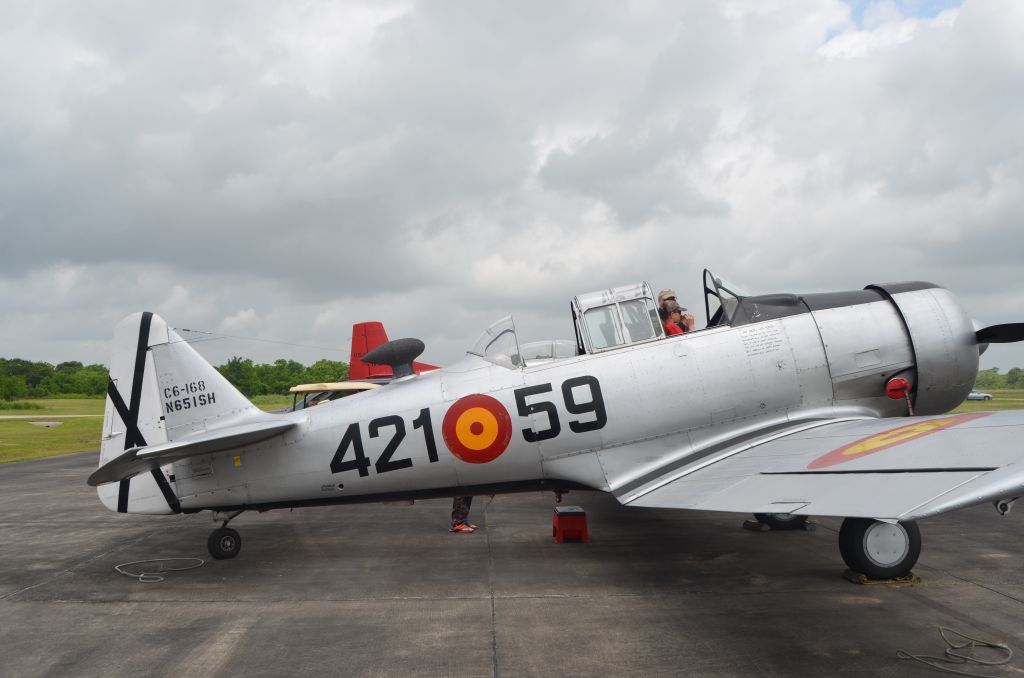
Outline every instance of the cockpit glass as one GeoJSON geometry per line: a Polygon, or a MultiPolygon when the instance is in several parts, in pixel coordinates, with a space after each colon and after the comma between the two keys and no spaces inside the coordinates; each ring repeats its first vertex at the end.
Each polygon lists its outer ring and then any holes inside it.
{"type": "Polygon", "coordinates": [[[511,369],[515,369],[521,366],[522,361],[513,320],[511,316],[506,316],[489,326],[480,336],[468,352],[495,364],[511,369]]]}
{"type": "Polygon", "coordinates": [[[558,360],[575,357],[577,353],[577,346],[575,341],[565,340],[547,340],[527,343],[520,347],[523,360],[529,362],[558,360]]]}
{"type": "Polygon", "coordinates": [[[727,288],[721,287],[719,289],[719,298],[725,310],[726,317],[731,321],[735,315],[735,311],[738,305],[738,298],[730,292],[727,288]]]}
{"type": "Polygon", "coordinates": [[[614,304],[590,309],[585,312],[585,320],[593,348],[598,350],[622,344],[623,339],[618,329],[618,325],[614,304]]]}
{"type": "Polygon", "coordinates": [[[709,327],[730,324],[735,314],[741,298],[748,295],[740,291],[738,287],[714,275],[705,268],[704,275],[704,281],[706,302],[706,309],[709,327]]]}
{"type": "Polygon", "coordinates": [[[645,298],[621,302],[620,307],[626,331],[629,335],[629,341],[634,342],[655,338],[655,327],[652,323],[652,311],[657,312],[650,300],[645,298]]]}
{"type": "Polygon", "coordinates": [[[720,292],[724,292],[733,297],[744,297],[749,295],[743,288],[719,277],[716,277],[715,280],[720,292]]]}

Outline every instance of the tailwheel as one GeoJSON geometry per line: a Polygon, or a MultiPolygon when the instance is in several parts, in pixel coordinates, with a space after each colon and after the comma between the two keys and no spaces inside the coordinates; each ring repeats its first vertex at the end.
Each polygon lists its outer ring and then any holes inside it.
{"type": "Polygon", "coordinates": [[[915,522],[888,523],[864,518],[848,518],[843,521],[839,534],[839,548],[844,561],[850,569],[873,579],[891,579],[906,576],[917,562],[920,553],[921,543],[920,531],[915,522]]]}
{"type": "Polygon", "coordinates": [[[213,558],[218,559],[228,559],[236,557],[240,551],[241,543],[240,535],[236,530],[226,527],[222,527],[213,531],[208,540],[208,549],[213,558]]]}
{"type": "Polygon", "coordinates": [[[757,521],[761,523],[769,526],[774,530],[787,530],[804,529],[807,519],[807,515],[797,515],[786,513],[755,513],[754,516],[757,521]]]}

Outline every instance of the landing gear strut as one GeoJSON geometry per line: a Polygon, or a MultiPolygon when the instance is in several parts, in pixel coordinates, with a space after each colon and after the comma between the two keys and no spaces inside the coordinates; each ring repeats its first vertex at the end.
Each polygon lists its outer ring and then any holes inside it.
{"type": "Polygon", "coordinates": [[[804,529],[807,519],[807,515],[795,515],[787,513],[755,513],[754,516],[757,521],[761,523],[769,526],[774,530],[789,530],[804,529]]]}
{"type": "Polygon", "coordinates": [[[920,531],[914,521],[889,523],[863,518],[845,518],[839,533],[839,548],[844,561],[851,570],[863,574],[872,579],[891,579],[906,576],[916,563],[920,554],[921,544],[920,531]]]}
{"type": "MultiPolygon", "coordinates": [[[[208,540],[208,550],[212,557],[219,560],[224,559],[228,559],[236,557],[240,551],[241,545],[241,540],[240,535],[236,530],[227,527],[228,523],[244,511],[239,510],[226,518],[223,522],[221,527],[213,531],[208,540]]],[[[217,515],[215,512],[215,520],[217,515]]]]}

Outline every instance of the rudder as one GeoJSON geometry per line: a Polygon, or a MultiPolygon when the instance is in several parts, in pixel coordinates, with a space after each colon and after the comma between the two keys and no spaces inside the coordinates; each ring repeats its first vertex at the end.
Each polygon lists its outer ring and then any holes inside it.
{"type": "MultiPolygon", "coordinates": [[[[99,466],[103,465],[132,447],[150,445],[168,441],[157,392],[155,367],[149,347],[167,341],[168,328],[163,319],[147,311],[127,316],[115,328],[113,354],[111,360],[102,434],[99,466]]],[[[157,514],[175,513],[180,509],[164,469],[156,469],[149,475],[142,475],[98,487],[97,492],[104,505],[112,511],[157,514]]]]}
{"type": "MultiPolygon", "coordinates": [[[[147,446],[174,440],[215,427],[227,426],[266,416],[233,386],[157,315],[145,312],[130,315],[116,326],[101,445],[100,467],[131,448],[147,446]]],[[[181,511],[171,478],[171,465],[97,488],[101,500],[109,509],[121,512],[157,514],[175,513],[181,511]]]]}

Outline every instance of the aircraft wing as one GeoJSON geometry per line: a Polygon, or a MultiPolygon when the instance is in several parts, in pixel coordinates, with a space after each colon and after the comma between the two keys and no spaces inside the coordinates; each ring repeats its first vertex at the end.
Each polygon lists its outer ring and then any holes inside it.
{"type": "Polygon", "coordinates": [[[272,419],[207,431],[174,441],[139,447],[130,448],[95,471],[88,479],[88,485],[95,486],[122,480],[185,458],[251,445],[279,434],[294,426],[294,422],[272,419]]]}
{"type": "Polygon", "coordinates": [[[1014,411],[877,419],[820,420],[787,425],[718,444],[685,456],[611,489],[620,501],[626,505],[753,513],[777,513],[900,520],[913,520],[980,503],[1024,495],[1024,410],[1014,411]]]}

